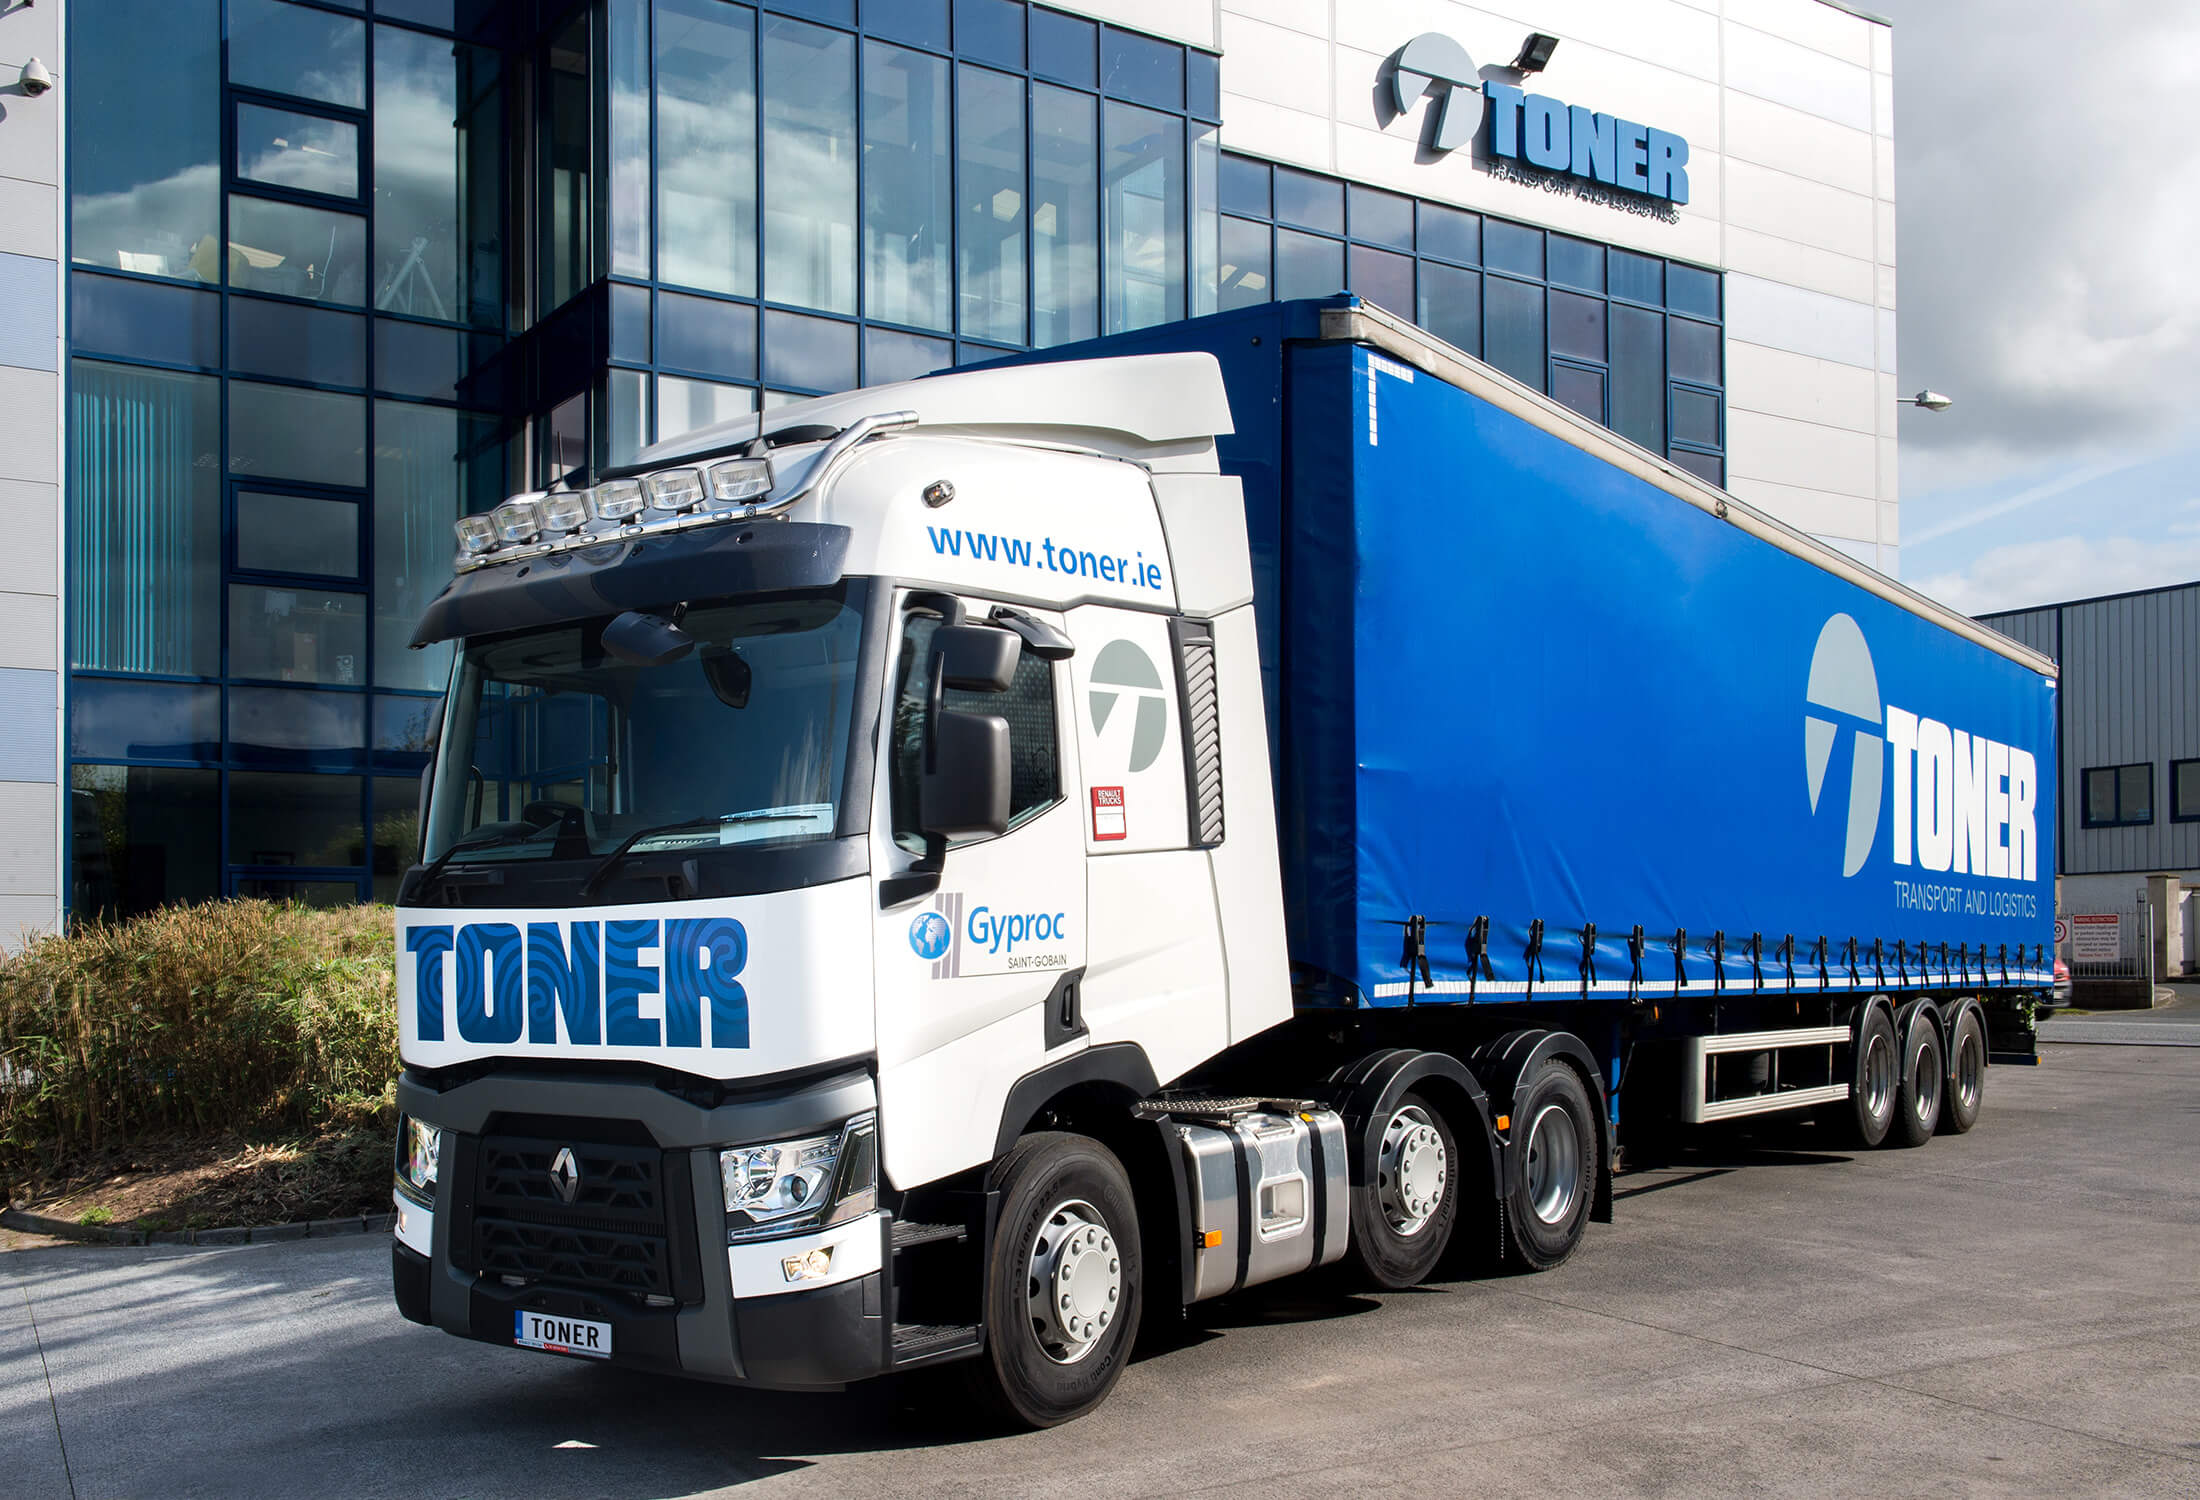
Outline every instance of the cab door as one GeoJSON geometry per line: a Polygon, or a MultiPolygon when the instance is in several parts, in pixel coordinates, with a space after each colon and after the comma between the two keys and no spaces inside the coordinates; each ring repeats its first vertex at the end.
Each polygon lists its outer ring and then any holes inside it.
{"type": "MultiPolygon", "coordinates": [[[[1002,716],[1009,725],[1011,764],[1010,824],[1004,833],[950,844],[936,889],[900,901],[892,884],[924,850],[917,803],[932,634],[943,621],[935,608],[902,609],[888,661],[888,713],[881,729],[878,815],[873,819],[873,870],[881,901],[874,938],[883,1150],[889,1175],[898,1185],[919,1183],[991,1159],[1008,1090],[1024,1074],[1087,1045],[1082,1027],[1064,1024],[1063,1001],[1085,966],[1088,947],[1083,826],[1071,798],[1079,782],[1069,721],[1069,668],[1023,649],[1010,687],[1000,694],[947,690],[942,708],[1002,716]]],[[[963,599],[965,622],[985,623],[993,601],[963,599]]],[[[1061,616],[1027,609],[1022,612],[1060,629],[1061,616]]]]}

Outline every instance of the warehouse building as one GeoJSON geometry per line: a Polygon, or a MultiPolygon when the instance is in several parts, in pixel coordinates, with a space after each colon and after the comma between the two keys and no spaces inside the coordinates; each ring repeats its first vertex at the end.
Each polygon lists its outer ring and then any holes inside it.
{"type": "Polygon", "coordinates": [[[1891,31],[1829,0],[1538,0],[1522,12],[1427,0],[1112,0],[1048,7],[1003,0],[44,0],[0,9],[0,496],[11,540],[0,556],[0,932],[230,892],[344,902],[389,893],[408,855],[424,734],[449,656],[405,649],[412,621],[448,575],[454,517],[685,429],[793,398],[1260,301],[1352,288],[1871,565],[1898,569],[1891,31]]]}

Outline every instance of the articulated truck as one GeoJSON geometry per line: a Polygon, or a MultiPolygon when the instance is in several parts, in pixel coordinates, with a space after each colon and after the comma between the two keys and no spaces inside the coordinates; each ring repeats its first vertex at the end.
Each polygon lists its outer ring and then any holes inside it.
{"type": "Polygon", "coordinates": [[[791,404],[661,443],[630,464],[463,519],[455,575],[416,633],[456,652],[397,921],[402,1039],[393,1288],[404,1316],[466,1338],[737,1384],[811,1390],[954,1363],[1004,1422],[1053,1425],[1105,1399],[1140,1333],[1202,1301],[1296,1274],[1402,1289],[1461,1265],[1558,1266],[1611,1211],[1614,1159],[1644,1141],[1739,1117],[1803,1113],[1853,1147],[1918,1146],[1977,1122],[1989,1062],[2029,1053],[2031,1003],[2051,982],[2055,687],[2052,665],[1374,307],[1343,296],[1223,314],[976,369],[791,404]]]}

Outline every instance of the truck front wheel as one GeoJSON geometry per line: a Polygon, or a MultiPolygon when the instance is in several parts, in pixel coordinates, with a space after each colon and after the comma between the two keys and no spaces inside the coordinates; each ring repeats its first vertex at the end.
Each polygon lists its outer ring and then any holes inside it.
{"type": "Polygon", "coordinates": [[[1025,1136],[996,1165],[991,1176],[1001,1202],[985,1281],[986,1349],[971,1368],[977,1396],[1001,1421],[1033,1429],[1059,1425],[1094,1409],[1111,1390],[1127,1361],[1140,1319],[1142,1283],[1137,1220],[1130,1183],[1119,1161],[1104,1145],[1083,1136],[1049,1131],[1025,1136]]]}
{"type": "Polygon", "coordinates": [[[1408,1091],[1374,1128],[1378,1128],[1372,1178],[1351,1185],[1348,1263],[1357,1277],[1387,1291],[1420,1284],[1435,1268],[1449,1243],[1458,1212],[1458,1148],[1449,1123],[1425,1096],[1408,1091]]]}

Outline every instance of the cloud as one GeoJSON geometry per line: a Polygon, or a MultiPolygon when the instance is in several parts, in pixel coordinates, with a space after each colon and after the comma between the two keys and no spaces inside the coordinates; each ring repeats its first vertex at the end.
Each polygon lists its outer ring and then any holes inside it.
{"type": "Polygon", "coordinates": [[[2165,541],[2129,537],[2091,538],[2073,535],[2008,545],[1989,550],[1963,569],[1909,580],[1912,586],[1964,613],[1974,615],[2188,582],[2200,577],[2200,537],[2165,541]]]}
{"type": "Polygon", "coordinates": [[[1956,408],[1938,416],[1911,415],[1903,424],[1904,486],[1911,494],[1990,479],[2047,457],[2161,445],[2192,425],[2191,392],[2200,386],[2200,279],[2191,274],[2191,246],[2200,240],[2200,201],[2175,163],[2182,104],[2200,87],[2200,7],[2141,0],[1881,0],[1894,18],[1902,390],[1929,384],[1957,395],[1956,408]]]}

